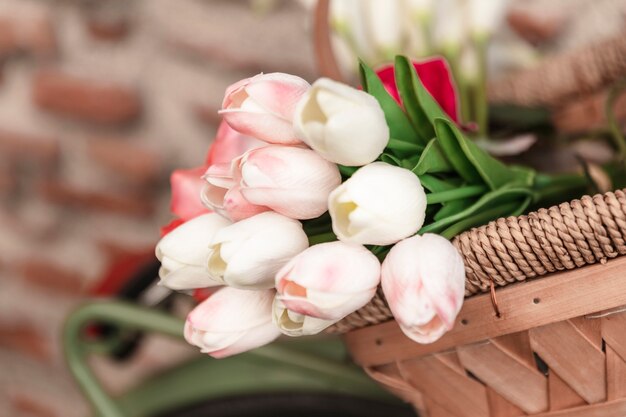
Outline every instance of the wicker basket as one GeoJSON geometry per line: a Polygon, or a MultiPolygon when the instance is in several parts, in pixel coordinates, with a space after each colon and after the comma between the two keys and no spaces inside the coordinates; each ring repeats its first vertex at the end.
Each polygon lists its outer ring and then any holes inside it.
{"type": "Polygon", "coordinates": [[[626,307],[626,257],[617,257],[626,253],[626,195],[623,190],[573,201],[518,217],[502,218],[457,236],[453,242],[464,258],[466,269],[466,300],[453,330],[433,344],[419,345],[403,335],[390,313],[381,294],[367,306],[337,324],[332,331],[343,333],[354,358],[373,378],[394,393],[415,406],[422,416],[438,417],[581,416],[626,417],[626,307]],[[546,275],[543,279],[525,280],[546,275]]]}

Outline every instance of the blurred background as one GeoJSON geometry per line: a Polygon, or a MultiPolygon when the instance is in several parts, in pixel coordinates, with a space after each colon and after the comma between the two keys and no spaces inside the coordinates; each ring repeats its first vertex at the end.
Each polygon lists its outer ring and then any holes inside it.
{"type": "MultiPolygon", "coordinates": [[[[0,0],[0,416],[29,417],[86,416],[89,409],[66,370],[60,346],[60,332],[64,317],[83,299],[118,288],[120,281],[151,256],[162,225],[169,223],[169,175],[173,169],[200,166],[220,120],[217,114],[225,88],[233,82],[260,72],[287,71],[313,82],[326,69],[315,60],[312,23],[315,1],[223,0],[0,0]]],[[[575,145],[600,162],[610,159],[613,149],[605,143],[579,139],[582,131],[587,139],[606,128],[605,105],[611,80],[598,80],[583,89],[544,95],[533,70],[552,56],[575,56],[583,49],[617,40],[625,26],[626,0],[514,0],[499,15],[487,16],[494,35],[487,53],[493,100],[505,102],[512,99],[549,107],[549,116],[563,137],[576,136],[575,145]],[[524,73],[531,89],[513,85],[524,73]]],[[[403,3],[384,0],[384,13],[373,13],[355,20],[355,8],[331,7],[332,42],[342,78],[354,82],[357,54],[376,66],[400,51],[419,58],[436,52],[458,58],[458,77],[472,77],[475,64],[464,42],[465,32],[459,30],[468,16],[451,1],[440,1],[430,21],[432,32],[404,30],[419,27],[427,2],[411,1],[413,14],[400,8],[403,3]]],[[[130,361],[120,363],[100,357],[92,364],[111,392],[121,392],[160,370],[198,353],[184,344],[151,336],[130,361]]],[[[615,113],[620,122],[626,120],[626,94],[616,101],[615,113]]],[[[616,49],[618,63],[625,61],[624,46],[616,49]]],[[[564,156],[564,166],[576,158],[564,156]]]]}

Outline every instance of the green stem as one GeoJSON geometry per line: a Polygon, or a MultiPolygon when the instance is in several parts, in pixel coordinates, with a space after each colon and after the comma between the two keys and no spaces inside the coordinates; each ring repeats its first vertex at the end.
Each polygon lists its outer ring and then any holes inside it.
{"type": "Polygon", "coordinates": [[[424,146],[409,142],[397,139],[390,138],[386,147],[393,150],[401,151],[405,151],[413,153],[420,152],[424,150],[424,146]]]}
{"type": "Polygon", "coordinates": [[[622,80],[614,85],[611,89],[607,97],[605,109],[607,122],[614,141],[619,151],[620,155],[619,160],[626,166],[626,141],[617,120],[614,111],[615,102],[623,91],[626,89],[626,80],[622,80]]]}
{"type": "Polygon", "coordinates": [[[483,185],[471,185],[450,190],[427,194],[427,204],[433,204],[442,203],[455,200],[482,195],[488,191],[487,187],[483,185]]]}
{"type": "Polygon", "coordinates": [[[488,120],[489,116],[488,111],[487,82],[487,52],[488,38],[484,37],[476,37],[475,40],[476,50],[478,57],[478,66],[479,66],[477,87],[474,96],[474,109],[479,130],[479,137],[486,138],[488,137],[488,120]]]}
{"type": "Polygon", "coordinates": [[[328,232],[326,233],[325,233],[309,236],[309,244],[310,246],[321,243],[330,242],[337,240],[337,239],[336,235],[332,232],[328,232]]]}
{"type": "Polygon", "coordinates": [[[510,215],[521,205],[517,202],[507,204],[488,209],[459,221],[450,226],[440,234],[447,239],[450,239],[455,236],[470,228],[488,223],[490,221],[505,216],[510,215]]]}

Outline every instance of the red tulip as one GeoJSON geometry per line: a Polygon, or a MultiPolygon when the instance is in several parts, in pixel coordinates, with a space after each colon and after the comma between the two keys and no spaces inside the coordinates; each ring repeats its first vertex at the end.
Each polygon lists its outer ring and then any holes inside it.
{"type": "MultiPolygon", "coordinates": [[[[449,66],[445,59],[441,58],[434,58],[425,61],[413,62],[415,69],[427,91],[428,91],[450,117],[453,121],[458,122],[458,105],[457,92],[449,66]]],[[[376,72],[390,95],[400,104],[402,104],[395,82],[395,78],[393,65],[389,64],[378,69],[376,72]]]]}

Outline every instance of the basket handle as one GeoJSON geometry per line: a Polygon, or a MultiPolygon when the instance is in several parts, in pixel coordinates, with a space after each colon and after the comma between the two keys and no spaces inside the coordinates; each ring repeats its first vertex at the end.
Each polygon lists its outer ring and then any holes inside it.
{"type": "Polygon", "coordinates": [[[343,81],[343,79],[337,61],[333,52],[330,33],[329,14],[330,0],[318,0],[315,10],[314,16],[313,33],[313,41],[315,57],[319,74],[324,77],[327,77],[337,81],[343,81]]]}

